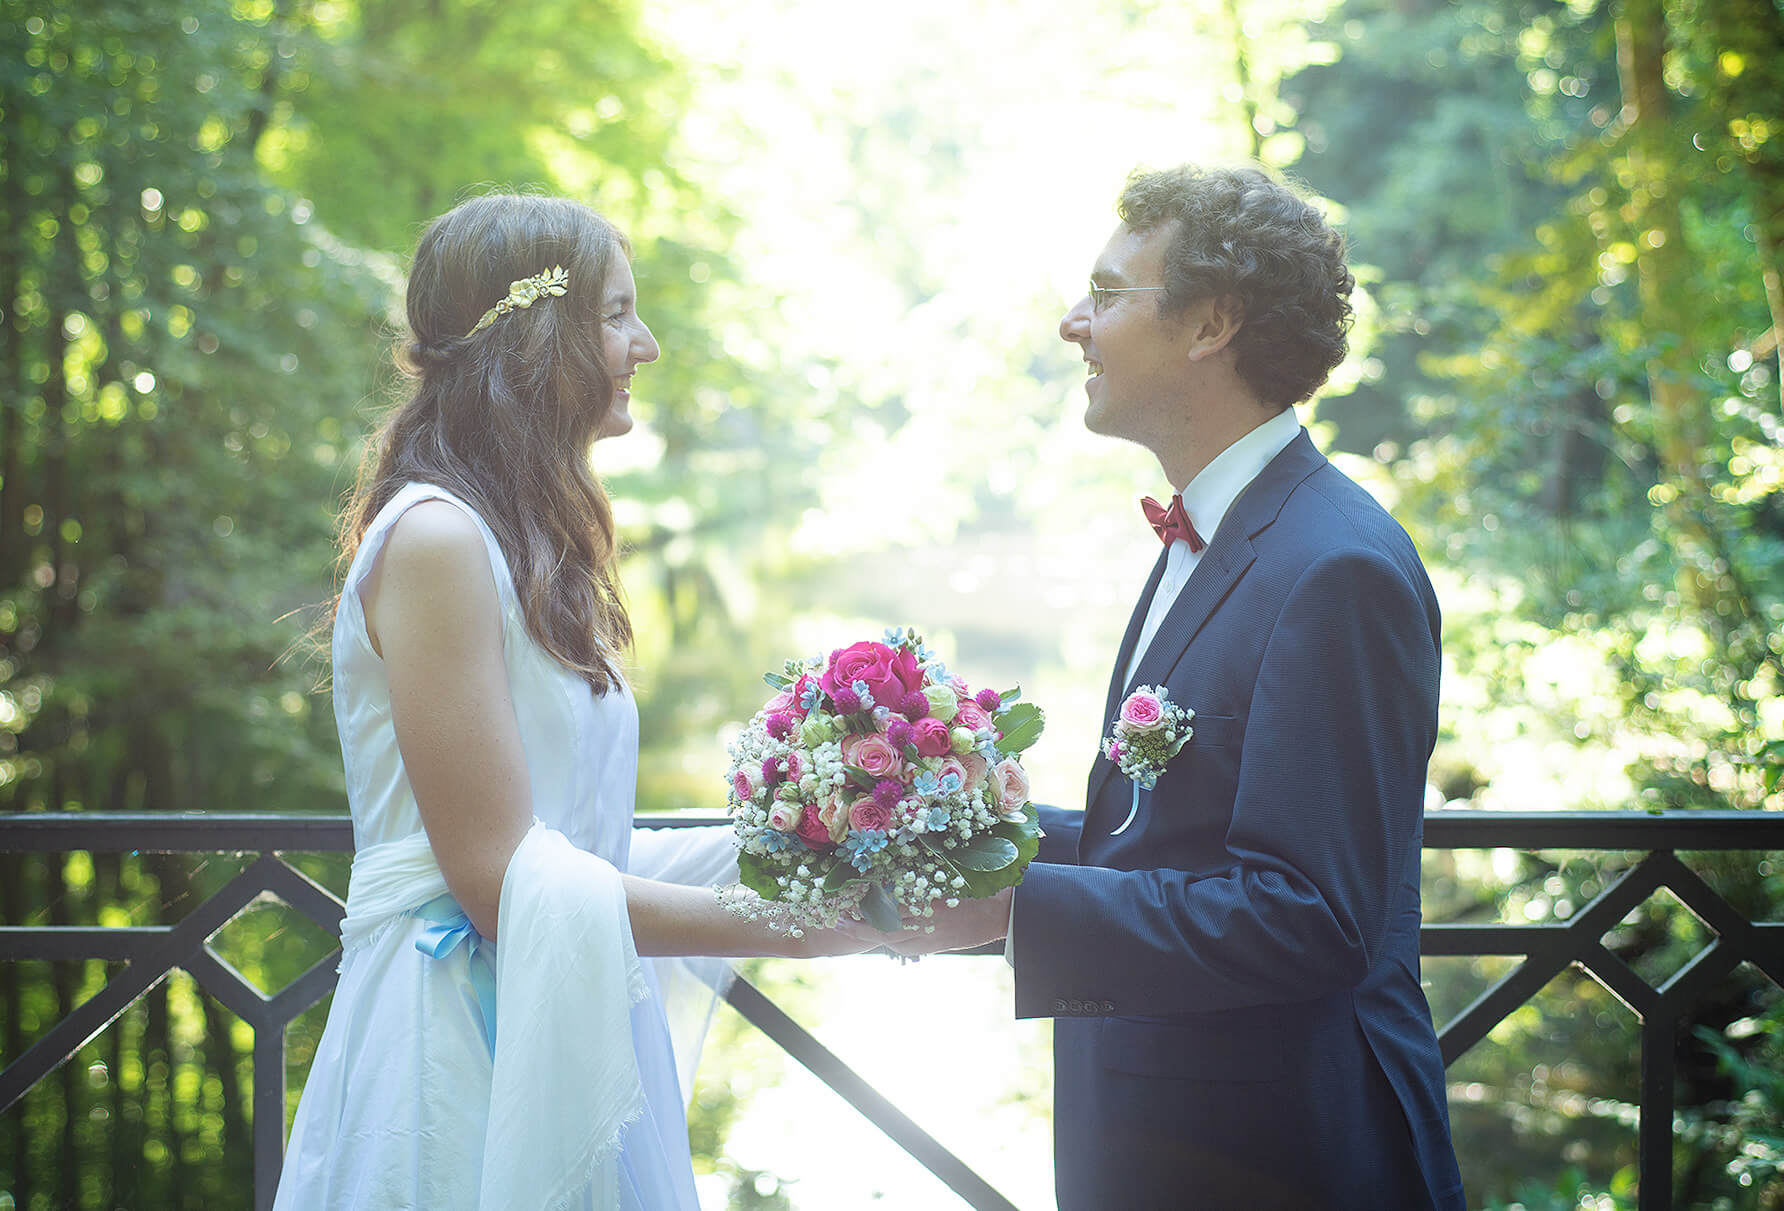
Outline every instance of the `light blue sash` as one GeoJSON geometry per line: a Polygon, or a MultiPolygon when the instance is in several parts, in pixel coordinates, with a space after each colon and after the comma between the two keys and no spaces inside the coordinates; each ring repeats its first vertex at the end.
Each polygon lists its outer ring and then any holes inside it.
{"type": "Polygon", "coordinates": [[[493,1058],[495,1049],[496,1025],[496,981],[491,950],[451,894],[441,894],[413,910],[413,915],[433,923],[415,940],[415,949],[435,960],[444,959],[468,941],[469,947],[469,976],[483,1019],[486,1041],[493,1058]]]}

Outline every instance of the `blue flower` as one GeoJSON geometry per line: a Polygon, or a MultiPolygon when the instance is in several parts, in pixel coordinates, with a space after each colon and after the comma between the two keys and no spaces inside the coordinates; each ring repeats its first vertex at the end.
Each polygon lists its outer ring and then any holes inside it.
{"type": "Polygon", "coordinates": [[[987,762],[994,765],[1002,760],[1003,754],[998,750],[994,739],[988,738],[981,738],[977,751],[987,762]]]}
{"type": "Polygon", "coordinates": [[[923,670],[933,685],[950,685],[951,678],[946,666],[940,661],[936,660],[924,665],[923,670]]]}
{"type": "Polygon", "coordinates": [[[884,640],[887,646],[898,647],[904,642],[905,630],[904,626],[894,627],[886,627],[884,634],[884,640]]]}
{"type": "Polygon", "coordinates": [[[870,712],[874,709],[875,703],[867,683],[863,680],[856,679],[850,687],[859,698],[861,702],[861,710],[870,712]]]}
{"type": "Polygon", "coordinates": [[[794,847],[795,836],[772,829],[767,829],[762,835],[764,849],[769,854],[776,854],[784,852],[794,847]]]}
{"type": "Polygon", "coordinates": [[[942,774],[938,781],[938,789],[940,794],[948,795],[958,792],[963,787],[963,779],[957,770],[949,770],[942,774]]]}
{"type": "Polygon", "coordinates": [[[940,784],[937,775],[930,771],[921,771],[913,781],[913,788],[922,796],[926,798],[934,798],[940,791],[940,784]]]}
{"type": "Polygon", "coordinates": [[[949,824],[949,811],[944,807],[938,805],[922,809],[918,814],[917,818],[924,823],[928,831],[932,832],[944,830],[949,824]]]}
{"type": "Polygon", "coordinates": [[[816,680],[811,680],[801,692],[799,700],[802,709],[809,712],[816,708],[821,694],[821,687],[816,680]]]}
{"type": "Polygon", "coordinates": [[[865,872],[871,864],[872,856],[887,846],[887,837],[884,831],[853,829],[843,843],[842,848],[849,856],[849,861],[858,871],[865,872]]]}

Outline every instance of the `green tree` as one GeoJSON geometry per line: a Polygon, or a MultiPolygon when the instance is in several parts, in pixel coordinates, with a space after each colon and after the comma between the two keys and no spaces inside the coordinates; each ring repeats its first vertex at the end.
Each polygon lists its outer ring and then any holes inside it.
{"type": "MultiPolygon", "coordinates": [[[[1780,512],[1775,392],[1754,348],[1769,326],[1775,255],[1763,244],[1780,91],[1769,87],[1780,25],[1772,4],[1710,15],[1710,6],[1625,0],[1554,5],[1498,1],[1446,4],[1351,2],[1332,16],[1345,56],[1290,82],[1309,149],[1298,168],[1346,209],[1360,255],[1379,274],[1386,317],[1379,372],[1352,410],[1332,409],[1342,444],[1386,461],[1418,538],[1491,592],[1483,607],[1449,611],[1445,647],[1463,679],[1483,687],[1494,709],[1528,724],[1553,709],[1552,727],[1582,750],[1622,753],[1638,801],[1664,807],[1777,808],[1784,607],[1784,512],[1780,512]],[[1539,705],[1546,662],[1570,659],[1604,671],[1611,687],[1590,715],[1539,705]]],[[[1580,1187],[1627,1192],[1633,1155],[1620,1104],[1634,1094],[1629,1021],[1586,981],[1569,980],[1566,1012],[1548,994],[1513,1017],[1514,1032],[1478,1048],[1451,1071],[1489,1094],[1454,1106],[1475,1197],[1536,1199],[1519,1183],[1547,1169],[1567,1202],[1580,1187]],[[1573,1139],[1575,1176],[1562,1176],[1557,1137],[1573,1139]]],[[[1441,919],[1519,912],[1531,920],[1565,918],[1620,867],[1545,854],[1499,874],[1434,863],[1426,908],[1441,919]]],[[[1734,1145],[1722,1134],[1733,1089],[1698,1044],[1680,1051],[1680,1098],[1701,1122],[1680,1136],[1679,1199],[1691,1205],[1746,1205],[1721,1168],[1734,1145]]],[[[1614,937],[1612,947],[1652,979],[1666,975],[1708,939],[1652,903],[1614,937]]],[[[1763,917],[1782,891],[1767,864],[1733,855],[1700,864],[1732,901],[1763,917]]],[[[1700,1011],[1698,1026],[1717,1034],[1754,1020],[1777,991],[1758,978],[1737,977],[1700,1011]]],[[[1454,735],[1439,758],[1447,798],[1466,801],[1485,789],[1468,736],[1454,735]]],[[[1435,964],[1446,1003],[1494,966],[1435,964]]],[[[1762,1030],[1738,1035],[1741,1055],[1756,1055],[1762,1030]]]]}

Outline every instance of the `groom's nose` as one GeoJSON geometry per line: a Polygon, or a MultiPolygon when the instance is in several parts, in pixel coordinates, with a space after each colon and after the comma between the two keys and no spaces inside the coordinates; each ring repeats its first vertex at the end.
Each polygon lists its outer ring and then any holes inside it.
{"type": "Polygon", "coordinates": [[[1065,313],[1060,322],[1059,329],[1060,336],[1067,341],[1081,344],[1088,340],[1090,319],[1090,300],[1087,293],[1065,313]]]}

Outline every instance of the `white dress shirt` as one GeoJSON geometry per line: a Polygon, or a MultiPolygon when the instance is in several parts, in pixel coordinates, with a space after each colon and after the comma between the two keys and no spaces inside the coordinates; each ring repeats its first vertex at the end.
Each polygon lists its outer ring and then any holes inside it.
{"type": "MultiPolygon", "coordinates": [[[[1302,430],[1292,405],[1238,439],[1207,464],[1180,493],[1186,515],[1205,542],[1212,542],[1232,504],[1266,466],[1291,443],[1302,430]]],[[[1131,688],[1140,660],[1203,554],[1191,551],[1187,541],[1174,540],[1167,554],[1165,570],[1149,604],[1147,615],[1123,675],[1124,688],[1131,688]]],[[[1005,958],[1013,967],[1014,898],[1012,894],[1009,929],[1006,934],[1005,958]]]]}
{"type": "MultiPolygon", "coordinates": [[[[1180,493],[1186,515],[1205,542],[1212,542],[1231,505],[1265,467],[1300,433],[1300,424],[1291,406],[1238,439],[1207,464],[1180,493]]],[[[1130,689],[1142,656],[1203,554],[1191,551],[1188,543],[1180,539],[1171,542],[1164,573],[1152,598],[1143,626],[1123,675],[1123,686],[1130,689]]]]}

